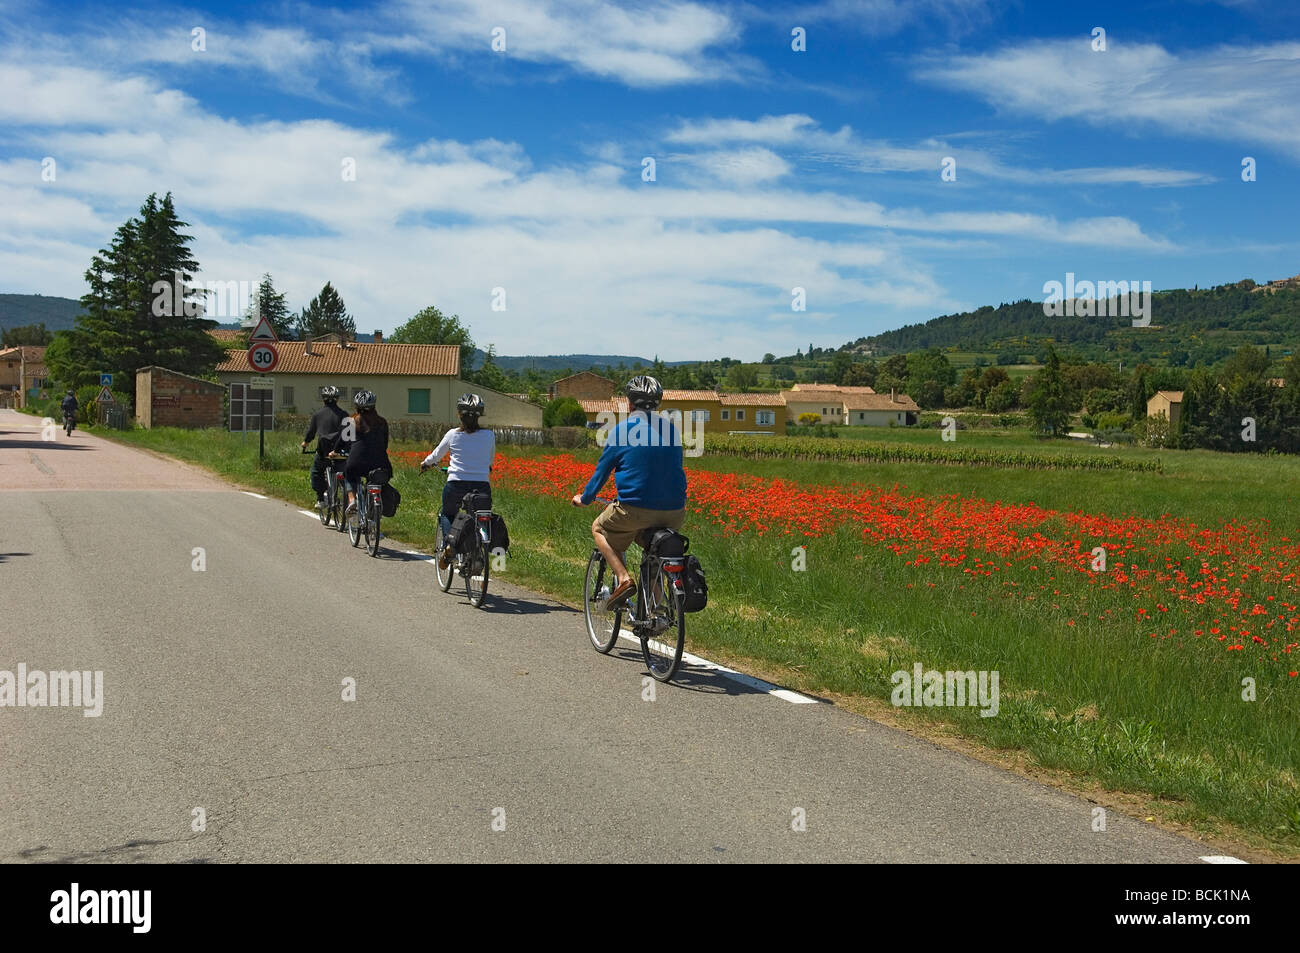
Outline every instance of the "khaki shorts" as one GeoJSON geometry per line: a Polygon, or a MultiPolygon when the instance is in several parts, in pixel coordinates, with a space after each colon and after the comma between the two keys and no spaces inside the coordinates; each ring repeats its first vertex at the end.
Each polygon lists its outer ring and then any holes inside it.
{"type": "Polygon", "coordinates": [[[649,528],[665,527],[677,530],[683,525],[686,509],[666,510],[649,509],[615,502],[608,505],[595,519],[594,526],[599,529],[616,552],[624,553],[640,532],[649,528]]]}

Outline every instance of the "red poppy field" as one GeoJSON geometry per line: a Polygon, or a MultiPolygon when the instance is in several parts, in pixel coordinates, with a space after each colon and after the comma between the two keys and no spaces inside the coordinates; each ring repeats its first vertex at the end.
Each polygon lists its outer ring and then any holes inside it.
{"type": "MultiPolygon", "coordinates": [[[[688,471],[689,528],[706,521],[720,537],[784,537],[813,551],[820,541],[848,530],[860,538],[864,550],[882,550],[923,571],[911,585],[938,585],[929,577],[940,573],[1000,581],[1002,598],[1045,603],[1071,628],[1087,619],[1108,622],[1190,651],[1238,652],[1297,677],[1300,657],[1300,542],[1273,534],[1267,524],[1244,522],[1205,527],[1172,516],[1150,519],[1051,510],[1032,504],[1012,504],[953,496],[928,497],[910,493],[903,487],[802,485],[791,480],[692,469],[688,471]]],[[[498,455],[494,474],[502,486],[527,494],[566,500],[589,479],[594,466],[567,454],[534,457],[498,455]]]]}

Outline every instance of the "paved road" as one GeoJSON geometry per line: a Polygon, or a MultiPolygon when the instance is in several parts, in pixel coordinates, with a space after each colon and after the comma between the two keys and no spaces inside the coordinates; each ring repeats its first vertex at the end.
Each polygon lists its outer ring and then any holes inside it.
{"type": "Polygon", "coordinates": [[[1198,862],[1206,847],[1112,813],[1105,834],[1090,831],[1092,805],[821,703],[797,705],[714,672],[695,670],[645,702],[640,656],[599,656],[588,647],[576,612],[495,578],[487,611],[436,590],[431,565],[391,545],[373,560],[291,506],[241,493],[199,472],[83,434],[44,443],[34,419],[0,410],[0,669],[103,671],[103,711],[95,718],[71,708],[0,708],[0,861],[585,861],[1198,862]],[[356,679],[356,701],[341,700],[346,678],[356,679]],[[805,811],[807,831],[791,830],[794,809],[805,811]],[[195,807],[205,811],[206,830],[192,831],[195,807]],[[194,548],[204,549],[205,571],[194,571],[194,548]]]}

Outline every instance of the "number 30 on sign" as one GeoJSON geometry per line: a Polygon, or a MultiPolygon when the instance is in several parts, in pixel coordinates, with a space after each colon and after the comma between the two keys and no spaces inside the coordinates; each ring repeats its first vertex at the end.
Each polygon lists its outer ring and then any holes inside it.
{"type": "Polygon", "coordinates": [[[248,349],[248,361],[251,368],[264,373],[273,370],[278,362],[278,353],[273,345],[264,342],[255,344],[248,349]]]}

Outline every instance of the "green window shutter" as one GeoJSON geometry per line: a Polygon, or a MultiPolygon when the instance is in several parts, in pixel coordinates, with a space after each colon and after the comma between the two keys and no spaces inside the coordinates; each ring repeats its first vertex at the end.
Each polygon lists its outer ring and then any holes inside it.
{"type": "Polygon", "coordinates": [[[410,388],[408,392],[408,406],[407,413],[412,414],[429,414],[431,405],[431,389],[410,388]]]}

